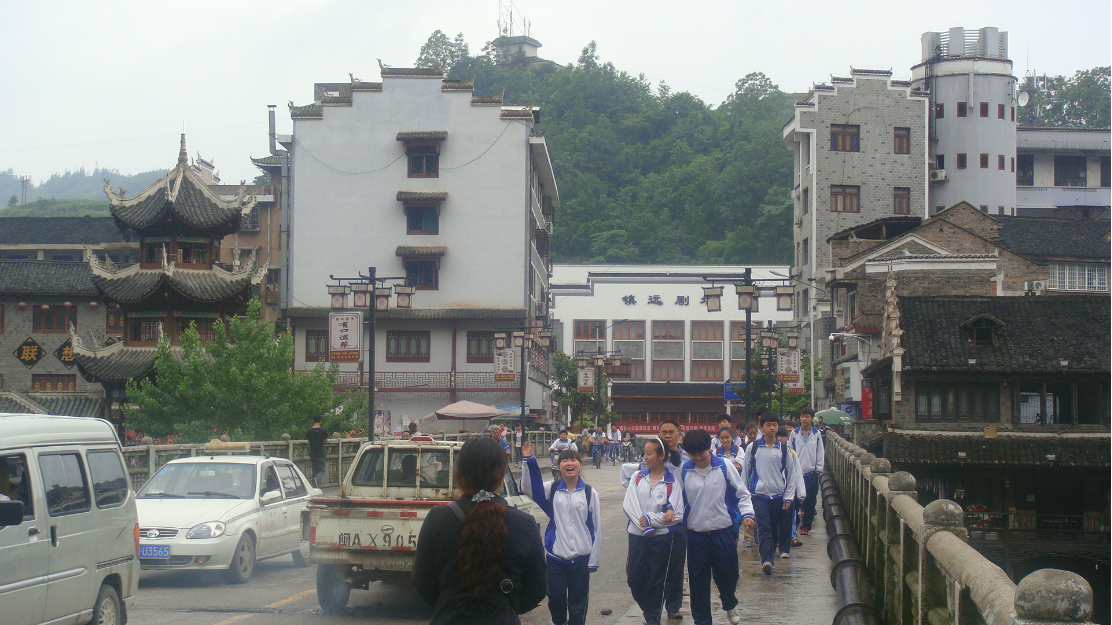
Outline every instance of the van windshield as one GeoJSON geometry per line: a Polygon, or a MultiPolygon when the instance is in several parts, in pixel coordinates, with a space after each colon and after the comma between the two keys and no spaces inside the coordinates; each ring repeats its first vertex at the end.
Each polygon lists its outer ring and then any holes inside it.
{"type": "Polygon", "coordinates": [[[254,464],[197,462],[166,464],[138,491],[137,498],[197,498],[252,499],[255,492],[256,468],[254,464]]]}

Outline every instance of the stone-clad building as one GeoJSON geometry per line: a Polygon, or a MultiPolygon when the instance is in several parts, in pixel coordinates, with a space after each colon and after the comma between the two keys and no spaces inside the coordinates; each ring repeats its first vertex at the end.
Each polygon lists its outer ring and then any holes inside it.
{"type": "MultiPolygon", "coordinates": [[[[829,330],[830,302],[824,291],[806,286],[822,280],[832,263],[827,239],[836,232],[892,215],[927,216],[927,97],[905,81],[892,80],[892,72],[851,68],[850,77],[833,77],[830,85],[816,85],[795,108],[794,117],[783,127],[784,140],[794,154],[793,182],[795,250],[793,276],[798,279],[794,311],[797,324],[816,323],[815,345],[809,347],[816,353],[824,353],[829,330]]],[[[822,386],[813,389],[816,404],[822,408],[831,402],[822,386]]]]}

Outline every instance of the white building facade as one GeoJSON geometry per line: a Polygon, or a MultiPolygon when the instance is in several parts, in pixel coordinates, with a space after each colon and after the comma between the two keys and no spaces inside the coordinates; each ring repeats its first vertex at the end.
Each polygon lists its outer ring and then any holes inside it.
{"type": "MultiPolygon", "coordinates": [[[[397,297],[391,297],[391,309],[376,315],[376,408],[390,411],[395,424],[420,418],[449,403],[464,399],[517,411],[522,404],[520,380],[494,379],[493,333],[545,326],[548,315],[549,237],[558,194],[545,139],[537,129],[541,114],[536,108],[503,106],[501,96],[474,96],[472,82],[445,81],[440,70],[382,68],[382,82],[317,83],[314,104],[291,108],[293,135],[280,138],[291,154],[291,176],[286,313],[295,338],[297,369],[310,369],[326,358],[330,276],[355,277],[373,268],[388,284],[414,286],[411,309],[397,308],[397,297]]],[[[541,417],[548,401],[547,354],[531,349],[524,405],[541,417]]],[[[340,363],[340,388],[366,388],[364,363],[340,363]]]]}
{"type": "MultiPolygon", "coordinates": [[[[557,347],[567,355],[607,353],[630,359],[630,378],[615,378],[610,390],[620,427],[637,432],[655,432],[660,422],[670,417],[685,425],[713,427],[715,414],[725,412],[724,384],[745,380],[745,311],[739,311],[733,285],[743,279],[745,266],[588,265],[554,265],[552,281],[552,312],[555,322],[557,347]],[[704,287],[725,286],[720,312],[710,312],[703,301],[704,287]]],[[[761,297],[758,311],[751,314],[752,325],[782,327],[791,321],[791,311],[778,311],[774,296],[761,297]]],[[[766,287],[786,284],[787,266],[752,266],[751,279],[766,287]]],[[[759,350],[753,349],[754,369],[761,367],[759,350]]]]}

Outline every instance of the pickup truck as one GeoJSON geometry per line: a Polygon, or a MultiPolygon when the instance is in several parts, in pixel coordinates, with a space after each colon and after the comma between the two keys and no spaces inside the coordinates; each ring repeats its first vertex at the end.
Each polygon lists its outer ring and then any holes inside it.
{"type": "MultiPolygon", "coordinates": [[[[302,537],[308,544],[308,561],[317,565],[316,586],[318,600],[325,613],[336,614],[345,609],[352,587],[366,589],[369,583],[377,580],[397,584],[409,584],[421,525],[429,510],[458,498],[454,463],[463,443],[438,441],[425,437],[416,437],[411,440],[376,441],[362,446],[343,480],[338,497],[313,497],[302,515],[302,537]]],[[[507,470],[502,493],[512,507],[531,513],[534,504],[520,492],[512,474],[507,470]]]]}

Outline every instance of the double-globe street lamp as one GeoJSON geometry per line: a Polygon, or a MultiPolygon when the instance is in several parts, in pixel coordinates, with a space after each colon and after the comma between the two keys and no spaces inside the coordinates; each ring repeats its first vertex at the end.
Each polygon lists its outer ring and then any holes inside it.
{"type": "MultiPolygon", "coordinates": [[[[356,309],[366,308],[366,316],[364,322],[367,327],[367,360],[368,426],[368,441],[374,441],[375,412],[376,312],[389,310],[392,293],[397,296],[396,308],[407,309],[411,308],[415,287],[406,284],[406,277],[377,277],[377,267],[368,267],[367,275],[360,274],[356,277],[337,277],[330,274],[329,279],[336,284],[327,285],[332,310],[347,310],[347,295],[354,294],[352,305],[356,309]]],[[[331,346],[331,335],[329,341],[331,346]]]]}
{"type": "Polygon", "coordinates": [[[523,435],[527,430],[526,424],[527,418],[526,396],[527,392],[527,377],[530,365],[527,355],[527,351],[530,347],[542,349],[546,355],[552,339],[552,330],[546,326],[536,326],[530,327],[526,325],[523,330],[511,329],[500,329],[495,331],[494,338],[494,348],[498,350],[509,349],[511,338],[513,347],[520,347],[521,351],[519,379],[520,411],[519,417],[523,435]]]}

